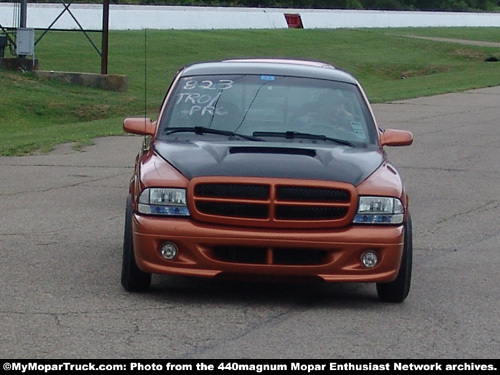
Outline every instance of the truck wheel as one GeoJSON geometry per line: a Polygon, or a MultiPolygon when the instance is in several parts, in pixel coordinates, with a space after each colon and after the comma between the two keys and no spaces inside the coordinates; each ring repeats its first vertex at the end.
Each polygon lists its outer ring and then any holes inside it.
{"type": "Polygon", "coordinates": [[[389,283],[378,283],[376,287],[379,298],[383,301],[388,302],[394,302],[398,303],[403,302],[409,293],[411,281],[412,265],[412,226],[411,217],[409,216],[406,224],[404,242],[403,254],[400,268],[397,276],[395,280],[389,283]]]}
{"type": "Polygon", "coordinates": [[[130,195],[127,199],[125,218],[123,250],[122,267],[121,276],[121,283],[124,289],[130,292],[138,292],[145,291],[151,286],[151,274],[141,271],[136,264],[133,245],[132,224],[132,214],[131,199],[130,195]]]}

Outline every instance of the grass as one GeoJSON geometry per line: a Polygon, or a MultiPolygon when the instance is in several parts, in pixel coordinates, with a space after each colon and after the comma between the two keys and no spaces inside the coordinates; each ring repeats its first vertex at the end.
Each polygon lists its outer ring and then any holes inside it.
{"type": "MultiPolygon", "coordinates": [[[[29,74],[0,71],[0,126],[2,133],[0,148],[0,155],[22,155],[38,150],[46,153],[59,143],[75,142],[79,145],[90,144],[95,137],[122,134],[121,125],[124,117],[142,115],[145,110],[153,116],[160,104],[173,76],[179,67],[190,62],[235,57],[263,56],[292,57],[324,60],[352,73],[360,80],[372,102],[382,102],[490,86],[500,85],[500,63],[483,62],[487,56],[500,56],[499,48],[477,47],[408,38],[403,35],[435,36],[488,41],[500,41],[500,28],[433,28],[429,29],[354,29],[332,30],[232,30],[186,31],[112,31],[110,35],[109,74],[127,74],[130,88],[127,93],[116,93],[38,79],[29,74]],[[146,104],[144,85],[146,76],[146,104]]],[[[40,69],[59,71],[100,72],[100,57],[81,33],[50,32],[37,44],[36,51],[40,69]]],[[[95,40],[101,34],[93,34],[95,40]]]]}

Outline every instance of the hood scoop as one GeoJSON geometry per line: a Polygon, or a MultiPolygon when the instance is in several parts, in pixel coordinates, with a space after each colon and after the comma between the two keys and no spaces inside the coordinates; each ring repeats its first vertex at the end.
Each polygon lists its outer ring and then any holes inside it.
{"type": "Polygon", "coordinates": [[[239,146],[237,147],[231,147],[229,150],[229,154],[268,154],[291,155],[298,155],[303,156],[316,157],[316,151],[312,149],[289,148],[285,147],[259,147],[251,146],[247,147],[243,146],[239,146]]]}
{"type": "Polygon", "coordinates": [[[349,183],[356,186],[376,170],[384,160],[384,154],[379,150],[370,149],[323,146],[314,148],[298,147],[276,144],[264,144],[260,145],[216,143],[198,141],[194,142],[171,142],[155,141],[154,150],[188,179],[207,176],[234,177],[254,177],[333,181],[349,183]]]}

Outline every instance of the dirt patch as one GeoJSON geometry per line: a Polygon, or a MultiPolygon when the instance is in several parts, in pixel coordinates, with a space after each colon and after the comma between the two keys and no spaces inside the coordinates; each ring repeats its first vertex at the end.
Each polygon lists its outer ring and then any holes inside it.
{"type": "Polygon", "coordinates": [[[401,35],[404,37],[413,38],[417,39],[430,40],[440,42],[454,43],[458,44],[475,46],[486,47],[495,47],[500,48],[500,42],[493,42],[481,41],[461,39],[450,38],[434,37],[430,37],[414,35],[401,35]]]}
{"type": "Polygon", "coordinates": [[[470,61],[481,61],[485,60],[488,56],[488,54],[478,51],[467,49],[457,49],[449,53],[451,54],[449,55],[457,57],[464,58],[470,61]]]}
{"type": "Polygon", "coordinates": [[[401,78],[403,79],[413,77],[421,76],[425,76],[434,74],[443,73],[452,69],[448,66],[428,66],[430,67],[425,67],[421,69],[416,69],[408,70],[401,72],[401,78]]]}

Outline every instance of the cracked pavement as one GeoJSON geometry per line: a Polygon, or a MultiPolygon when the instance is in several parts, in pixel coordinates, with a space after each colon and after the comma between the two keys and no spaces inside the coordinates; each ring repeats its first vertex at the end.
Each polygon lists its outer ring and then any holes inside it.
{"type": "Polygon", "coordinates": [[[101,138],[81,152],[63,144],[50,154],[0,158],[0,282],[0,355],[4,358],[386,358],[496,358],[500,342],[498,312],[500,308],[500,243],[498,220],[500,184],[500,87],[374,105],[374,110],[380,126],[412,130],[415,144],[406,148],[387,148],[390,158],[402,173],[409,193],[414,227],[414,273],[410,295],[402,305],[379,303],[373,284],[277,284],[204,280],[155,275],[152,291],[142,294],[128,294],[120,287],[121,247],[127,185],[142,139],[131,136],[101,138]]]}

